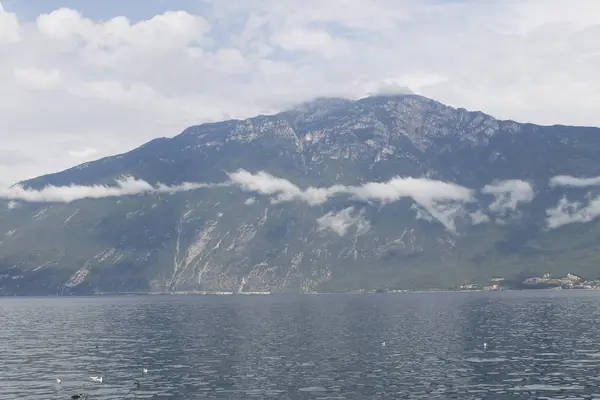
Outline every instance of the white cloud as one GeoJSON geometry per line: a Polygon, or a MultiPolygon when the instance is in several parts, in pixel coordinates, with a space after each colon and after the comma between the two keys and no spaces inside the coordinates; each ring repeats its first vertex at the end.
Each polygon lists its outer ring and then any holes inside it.
{"type": "Polygon", "coordinates": [[[373,84],[373,89],[368,91],[368,96],[374,96],[381,95],[388,96],[406,94],[415,94],[408,86],[404,86],[400,84],[393,80],[386,80],[381,83],[377,83],[373,84]]]}
{"type": "Polygon", "coordinates": [[[337,43],[327,31],[301,28],[295,28],[272,38],[272,44],[276,45],[287,51],[298,51],[315,52],[326,57],[331,57],[337,52],[348,50],[343,42],[337,43]]]}
{"type": "Polygon", "coordinates": [[[338,185],[327,188],[316,188],[310,187],[304,191],[291,182],[285,179],[275,177],[263,171],[260,171],[254,174],[244,170],[239,170],[228,175],[231,181],[236,184],[244,190],[256,192],[265,195],[274,196],[271,200],[275,203],[297,200],[301,200],[306,202],[311,206],[325,203],[328,199],[336,194],[343,192],[345,187],[338,185]]]}
{"type": "MultiPolygon", "coordinates": [[[[85,17],[75,10],[62,8],[49,13],[40,15],[36,21],[36,27],[38,32],[45,37],[56,40],[67,40],[69,45],[76,46],[75,40],[83,42],[85,50],[104,52],[108,56],[123,56],[117,53],[127,50],[122,46],[131,46],[131,50],[139,51],[143,49],[155,52],[171,51],[175,48],[185,49],[190,45],[195,45],[199,39],[210,30],[210,25],[204,18],[181,11],[168,11],[161,15],[157,15],[147,20],[138,22],[133,24],[126,18],[118,16],[107,21],[94,21],[85,17]]],[[[85,54],[91,56],[96,54],[85,54]]],[[[107,61],[118,61],[114,59],[107,61]]]]}
{"type": "Polygon", "coordinates": [[[472,190],[455,184],[422,178],[402,177],[397,177],[385,182],[369,182],[359,186],[334,185],[329,187],[320,188],[310,187],[302,189],[288,180],[275,177],[263,171],[254,174],[244,170],[240,170],[229,174],[230,180],[244,190],[256,192],[265,195],[271,196],[274,203],[297,200],[304,201],[312,206],[322,204],[334,196],[344,194],[363,201],[375,201],[385,204],[408,198],[413,200],[450,231],[455,231],[454,220],[458,215],[462,215],[462,203],[475,201],[472,190]]]}
{"type": "Polygon", "coordinates": [[[42,90],[47,90],[58,87],[61,82],[61,78],[60,71],[55,69],[49,71],[35,68],[16,68],[14,71],[14,77],[18,83],[22,84],[26,88],[42,90]]]}
{"type": "Polygon", "coordinates": [[[201,189],[208,188],[219,188],[231,186],[229,182],[215,183],[201,183],[189,182],[185,182],[180,184],[172,186],[167,185],[160,183],[152,191],[163,193],[170,193],[183,192],[201,189]]]}
{"type": "MultiPolygon", "coordinates": [[[[440,222],[449,232],[455,232],[455,218],[468,216],[473,225],[489,222],[491,218],[480,210],[467,214],[463,204],[476,201],[472,190],[455,184],[422,178],[407,178],[397,177],[385,182],[369,182],[359,186],[336,185],[320,188],[310,187],[302,189],[288,180],[275,177],[263,171],[253,174],[243,169],[229,174],[230,181],[215,183],[201,183],[187,182],[172,186],[159,183],[154,186],[145,181],[128,176],[115,180],[116,185],[70,186],[47,186],[39,190],[27,189],[19,185],[0,188],[0,199],[10,200],[6,206],[10,209],[18,208],[21,202],[54,202],[67,203],[83,199],[94,199],[135,195],[145,193],[172,193],[209,188],[236,186],[243,190],[270,196],[273,203],[296,201],[302,201],[311,206],[324,204],[334,196],[341,195],[368,202],[375,201],[383,205],[407,198],[415,202],[409,207],[417,212],[417,219],[440,222]]],[[[533,201],[534,194],[530,184],[519,180],[507,180],[484,186],[481,193],[495,195],[495,200],[489,207],[490,211],[503,215],[516,210],[519,204],[533,201]]],[[[587,205],[577,202],[570,202],[564,197],[556,207],[547,210],[547,226],[552,229],[568,224],[590,222],[600,216],[600,196],[589,200],[587,205]]],[[[354,207],[349,207],[339,212],[329,212],[318,219],[319,229],[330,229],[341,236],[345,235],[350,227],[356,226],[358,236],[370,230],[370,223],[365,219],[362,211],[354,215],[354,207]]],[[[256,198],[250,197],[243,202],[247,205],[255,204],[256,198]]],[[[572,184],[573,180],[556,180],[562,184],[572,184]]],[[[506,223],[500,219],[496,219],[496,223],[506,223]]]]}
{"type": "Polygon", "coordinates": [[[600,186],[600,177],[584,178],[580,178],[564,175],[559,176],[555,176],[550,179],[550,187],[555,187],[560,186],[569,187],[582,188],[592,186],[600,186]]]}
{"type": "Polygon", "coordinates": [[[84,148],[69,150],[68,153],[70,156],[81,159],[88,159],[93,156],[97,154],[97,150],[93,148],[89,147],[84,147],[84,148]]]}
{"type": "Polygon", "coordinates": [[[417,72],[415,73],[408,74],[395,78],[387,78],[380,82],[375,82],[376,89],[368,92],[371,95],[382,95],[409,94],[419,92],[426,87],[431,86],[439,85],[448,81],[448,78],[434,73],[429,73],[417,72]]]}
{"type": "MultiPolygon", "coordinates": [[[[600,76],[596,73],[600,68],[600,3],[595,0],[533,0],[481,3],[469,1],[347,0],[287,0],[262,0],[234,1],[204,0],[201,15],[183,11],[170,11],[137,22],[116,14],[102,21],[70,9],[58,9],[30,21],[7,10],[0,12],[0,135],[4,149],[23,152],[29,162],[0,168],[0,182],[15,181],[71,166],[81,159],[67,156],[69,151],[87,146],[96,148],[98,157],[125,151],[155,137],[174,135],[190,124],[218,120],[227,115],[238,118],[274,111],[313,97],[336,95],[357,98],[372,92],[396,92],[408,89],[451,105],[483,110],[499,117],[549,124],[600,125],[600,76]]],[[[99,1],[104,16],[111,9],[99,1]]]]}
{"type": "Polygon", "coordinates": [[[441,201],[423,202],[420,204],[424,210],[420,216],[417,212],[417,219],[421,219],[430,220],[434,219],[441,223],[450,232],[456,232],[455,222],[456,218],[464,216],[466,212],[461,201],[441,201]]]}
{"type": "Polygon", "coordinates": [[[6,12],[0,4],[0,46],[5,45],[13,44],[19,42],[21,38],[20,31],[20,26],[18,18],[15,14],[6,12]]]}
{"type": "MultiPolygon", "coordinates": [[[[371,182],[358,186],[335,185],[323,188],[310,187],[303,190],[288,180],[275,177],[263,171],[254,174],[244,170],[229,173],[229,181],[218,183],[194,183],[186,182],[173,186],[163,184],[151,185],[145,181],[130,176],[117,179],[112,186],[104,185],[82,186],[77,185],[63,186],[47,186],[39,190],[27,189],[20,185],[15,185],[0,189],[0,199],[10,200],[8,206],[11,210],[18,205],[17,201],[32,202],[56,202],[67,203],[83,199],[94,199],[135,195],[143,193],[171,193],[208,188],[236,186],[243,190],[270,196],[273,203],[296,201],[303,201],[312,206],[323,204],[336,195],[345,195],[368,202],[375,201],[385,204],[408,198],[416,202],[410,208],[417,208],[418,217],[430,221],[437,220],[450,231],[455,232],[454,219],[465,214],[462,203],[475,201],[471,190],[451,183],[419,178],[405,178],[397,177],[385,182],[371,182]]],[[[356,226],[358,235],[362,235],[370,229],[370,225],[363,215],[363,211],[354,216],[354,207],[349,207],[337,213],[329,212],[317,221],[320,227],[328,228],[343,236],[349,227],[356,226]]],[[[245,205],[251,205],[256,201],[253,197],[245,200],[245,205]]]]}
{"type": "Polygon", "coordinates": [[[469,202],[473,200],[473,194],[472,190],[455,184],[425,178],[401,177],[396,177],[386,182],[369,182],[357,187],[349,187],[345,190],[362,200],[375,200],[384,203],[393,202],[407,197],[411,197],[422,206],[426,203],[448,200],[461,201],[469,202]]]}
{"type": "MultiPolygon", "coordinates": [[[[409,178],[395,178],[383,183],[370,182],[360,186],[335,185],[323,188],[309,187],[303,190],[288,180],[275,177],[263,171],[254,174],[244,170],[229,173],[229,181],[218,183],[184,183],[174,186],[159,184],[153,186],[146,182],[132,177],[124,177],[116,181],[116,185],[110,186],[105,185],[83,186],[74,185],[66,186],[47,186],[39,190],[26,189],[20,185],[16,185],[0,189],[0,199],[15,200],[30,202],[71,202],[77,200],[124,196],[153,192],[166,193],[195,190],[203,188],[226,187],[234,185],[245,191],[256,192],[270,197],[273,203],[296,201],[303,201],[312,206],[323,204],[335,195],[348,195],[364,201],[377,201],[384,204],[407,198],[411,198],[448,229],[454,231],[454,219],[462,213],[461,203],[474,201],[471,190],[449,183],[425,179],[409,178]]],[[[254,200],[246,199],[245,204],[250,205],[254,200]]]]}
{"type": "Polygon", "coordinates": [[[103,198],[137,194],[148,191],[154,188],[146,182],[131,177],[127,177],[117,181],[117,185],[109,187],[105,185],[83,186],[72,185],[68,186],[47,186],[40,190],[27,189],[19,185],[0,189],[0,198],[30,202],[64,202],[66,203],[85,198],[103,198]]]}
{"type": "Polygon", "coordinates": [[[474,212],[469,214],[469,216],[471,219],[473,225],[477,225],[483,223],[489,222],[490,218],[484,213],[480,210],[478,210],[474,212]]]}
{"type": "Polygon", "coordinates": [[[493,195],[495,199],[489,206],[490,211],[503,215],[510,211],[515,211],[520,203],[528,203],[532,201],[534,197],[534,192],[530,183],[520,180],[504,180],[484,187],[481,192],[485,194],[493,195]]]}
{"type": "Polygon", "coordinates": [[[81,186],[77,185],[61,186],[57,186],[49,185],[39,190],[27,189],[20,185],[16,185],[6,188],[0,188],[0,198],[10,200],[9,207],[17,200],[28,202],[48,202],[69,203],[77,200],[86,199],[95,199],[135,195],[143,193],[173,193],[200,189],[205,188],[228,186],[227,183],[214,184],[196,183],[183,183],[175,186],[171,186],[160,184],[153,186],[145,181],[128,176],[116,180],[116,185],[111,186],[105,185],[81,186]]]}
{"type": "Polygon", "coordinates": [[[597,13],[599,3],[594,0],[578,0],[574,1],[568,6],[561,0],[533,0],[533,1],[516,2],[514,22],[519,33],[523,35],[531,34],[545,26],[559,25],[563,24],[574,30],[579,30],[587,27],[591,25],[596,25],[600,23],[600,18],[597,13]]]}
{"type": "Polygon", "coordinates": [[[428,222],[430,222],[434,221],[434,219],[432,215],[416,203],[413,203],[410,208],[416,212],[416,219],[420,220],[424,220],[428,222]]]}
{"type": "Polygon", "coordinates": [[[561,226],[573,223],[585,223],[593,221],[600,216],[600,197],[592,198],[585,207],[581,202],[570,202],[565,198],[563,197],[555,208],[549,209],[547,211],[547,224],[550,229],[557,228],[561,226]]]}
{"type": "Polygon", "coordinates": [[[348,187],[347,192],[362,200],[375,200],[384,204],[406,198],[410,198],[418,204],[450,231],[455,232],[454,219],[463,214],[462,203],[474,201],[472,190],[455,184],[422,178],[402,177],[396,177],[387,182],[370,182],[358,187],[348,187]]]}
{"type": "Polygon", "coordinates": [[[344,236],[352,226],[356,226],[356,235],[359,236],[364,234],[370,230],[370,223],[363,215],[363,210],[355,215],[354,216],[354,207],[349,207],[337,212],[329,212],[316,220],[320,230],[324,230],[328,229],[336,233],[340,236],[344,236]]]}

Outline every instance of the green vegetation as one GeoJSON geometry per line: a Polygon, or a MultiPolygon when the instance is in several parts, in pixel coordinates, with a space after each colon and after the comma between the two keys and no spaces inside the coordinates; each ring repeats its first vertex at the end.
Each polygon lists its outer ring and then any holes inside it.
{"type": "Polygon", "coordinates": [[[478,193],[476,203],[465,205],[465,214],[456,218],[457,232],[451,233],[440,222],[417,219],[412,200],[405,199],[387,204],[360,201],[349,196],[337,196],[321,205],[311,206],[300,200],[273,204],[268,196],[243,191],[238,187],[215,188],[170,194],[152,194],[48,204],[19,203],[19,207],[9,209],[5,203],[0,204],[0,294],[79,294],[83,293],[182,290],[235,290],[242,285],[247,291],[307,291],[346,292],[354,290],[455,288],[466,282],[486,282],[499,275],[517,281],[548,272],[559,277],[569,272],[591,279],[600,278],[600,226],[595,221],[548,230],[545,212],[564,196],[575,202],[597,194],[597,189],[549,189],[548,180],[558,174],[586,177],[600,175],[600,129],[556,126],[547,127],[498,121],[487,115],[454,109],[418,96],[374,97],[356,102],[320,102],[305,109],[244,121],[230,121],[193,127],[171,139],[157,139],[129,153],[25,182],[26,187],[37,189],[47,186],[110,184],[119,176],[131,175],[151,183],[222,182],[228,179],[227,173],[243,168],[251,172],[264,171],[302,187],[387,181],[398,175],[430,178],[478,189],[499,179],[522,179],[531,183],[536,193],[533,201],[499,216],[488,209],[495,198],[478,193]],[[330,212],[338,212],[348,207],[368,221],[370,229],[359,236],[354,225],[343,235],[319,227],[317,219],[330,212]],[[482,209],[493,221],[473,226],[467,213],[482,209]],[[78,284],[76,272],[83,270],[88,275],[78,284]]]}

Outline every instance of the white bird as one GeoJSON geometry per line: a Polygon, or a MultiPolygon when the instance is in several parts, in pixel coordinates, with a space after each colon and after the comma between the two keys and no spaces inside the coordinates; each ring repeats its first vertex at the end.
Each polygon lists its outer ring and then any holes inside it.
{"type": "Polygon", "coordinates": [[[56,381],[59,385],[63,382],[62,381],[61,379],[57,377],[56,380],[56,381]]]}
{"type": "Polygon", "coordinates": [[[484,349],[487,349],[487,344],[485,341],[483,344],[484,349]]]}
{"type": "Polygon", "coordinates": [[[384,347],[386,346],[386,342],[384,342],[386,341],[382,342],[381,346],[382,344],[382,347],[384,347]]]}
{"type": "Polygon", "coordinates": [[[143,369],[143,375],[147,375],[148,373],[148,369],[144,368],[143,369]]]}
{"type": "Polygon", "coordinates": [[[102,376],[100,377],[93,376],[89,378],[91,379],[89,380],[93,380],[92,381],[101,383],[103,382],[103,378],[102,376]]]}

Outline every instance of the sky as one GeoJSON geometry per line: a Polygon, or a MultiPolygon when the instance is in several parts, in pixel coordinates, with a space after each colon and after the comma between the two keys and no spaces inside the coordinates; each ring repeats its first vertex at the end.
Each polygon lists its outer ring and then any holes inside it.
{"type": "Polygon", "coordinates": [[[319,96],[339,96],[356,99],[390,88],[404,88],[452,106],[487,112],[498,118],[546,124],[600,125],[600,1],[594,0],[338,0],[149,0],[137,2],[117,0],[0,0],[0,184],[8,184],[135,148],[153,138],[175,135],[191,124],[276,112],[319,96]]]}

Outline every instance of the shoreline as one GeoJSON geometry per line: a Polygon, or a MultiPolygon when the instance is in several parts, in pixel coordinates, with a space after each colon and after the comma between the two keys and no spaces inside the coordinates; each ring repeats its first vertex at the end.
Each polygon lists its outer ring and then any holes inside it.
{"type": "Polygon", "coordinates": [[[0,298],[8,298],[17,297],[21,298],[50,297],[109,297],[132,296],[257,296],[280,295],[385,295],[408,294],[424,294],[455,293],[510,292],[538,292],[573,291],[600,291],[600,288],[584,288],[562,289],[551,288],[529,289],[510,289],[495,290],[476,289],[470,290],[434,289],[429,290],[427,289],[402,290],[381,292],[371,291],[328,292],[262,292],[258,291],[248,292],[206,291],[187,291],[165,292],[100,292],[85,294],[68,294],[64,295],[56,294],[49,294],[45,295],[37,294],[28,295],[6,294],[0,294],[0,298]]]}

